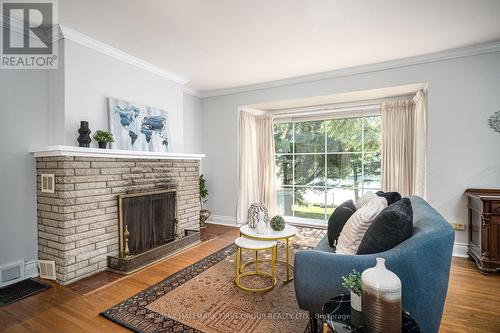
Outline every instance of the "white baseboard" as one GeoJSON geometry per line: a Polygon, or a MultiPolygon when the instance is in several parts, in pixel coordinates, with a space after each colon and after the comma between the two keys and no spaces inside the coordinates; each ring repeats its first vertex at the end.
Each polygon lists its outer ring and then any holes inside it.
{"type": "Polygon", "coordinates": [[[454,244],[453,251],[453,256],[458,257],[468,258],[467,252],[468,248],[468,244],[464,243],[459,243],[455,242],[454,244]]]}
{"type": "Polygon", "coordinates": [[[213,214],[212,214],[206,222],[206,223],[211,224],[223,225],[227,226],[238,227],[241,226],[237,224],[236,217],[232,216],[217,215],[213,214]]]}

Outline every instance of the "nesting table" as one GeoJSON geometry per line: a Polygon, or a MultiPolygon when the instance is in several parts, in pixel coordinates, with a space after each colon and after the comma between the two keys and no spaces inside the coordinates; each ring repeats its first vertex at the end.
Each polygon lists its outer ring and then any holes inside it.
{"type": "MultiPolygon", "coordinates": [[[[287,283],[293,280],[290,271],[291,267],[293,270],[293,266],[290,262],[290,239],[297,234],[297,228],[293,226],[286,224],[284,230],[280,231],[276,231],[268,227],[265,232],[261,234],[257,233],[255,229],[249,227],[248,223],[240,228],[240,237],[245,237],[251,239],[262,241],[285,241],[286,249],[285,260],[278,259],[277,246],[276,249],[276,262],[281,263],[286,265],[286,278],[284,282],[287,283]]],[[[256,252],[256,257],[254,261],[246,263],[245,266],[250,263],[254,263],[258,264],[259,262],[268,261],[272,259],[259,259],[257,251],[256,252]]]]}

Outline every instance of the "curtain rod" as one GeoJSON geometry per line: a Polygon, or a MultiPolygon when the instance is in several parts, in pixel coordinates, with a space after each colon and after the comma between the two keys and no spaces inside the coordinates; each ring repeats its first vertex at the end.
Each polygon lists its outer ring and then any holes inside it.
{"type": "Polygon", "coordinates": [[[276,113],[272,113],[273,117],[277,119],[282,118],[293,118],[308,117],[312,117],[316,115],[329,114],[338,114],[338,115],[358,113],[360,111],[366,111],[366,113],[370,115],[377,114],[380,109],[380,103],[378,104],[368,104],[360,106],[350,107],[341,107],[331,108],[333,107],[319,109],[309,110],[305,110],[301,112],[296,112],[276,113]]]}
{"type": "Polygon", "coordinates": [[[307,114],[311,114],[318,113],[326,111],[336,111],[334,112],[351,111],[363,109],[366,110],[380,108],[381,103],[389,99],[400,99],[405,98],[414,97],[414,93],[410,94],[396,95],[390,97],[373,99],[361,100],[353,102],[338,103],[317,105],[308,107],[289,108],[267,111],[271,114],[275,116],[295,116],[299,115],[303,113],[307,114]]]}

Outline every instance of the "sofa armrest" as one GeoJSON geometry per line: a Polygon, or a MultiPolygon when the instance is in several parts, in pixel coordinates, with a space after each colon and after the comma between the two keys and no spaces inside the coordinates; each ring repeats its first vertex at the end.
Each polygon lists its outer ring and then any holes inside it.
{"type": "Polygon", "coordinates": [[[320,313],[324,304],[333,297],[342,294],[347,294],[350,292],[342,286],[342,276],[346,276],[354,269],[360,272],[375,265],[376,259],[381,254],[365,255],[345,255],[312,250],[305,250],[296,252],[294,267],[294,281],[296,297],[300,308],[312,312],[320,313]]]}

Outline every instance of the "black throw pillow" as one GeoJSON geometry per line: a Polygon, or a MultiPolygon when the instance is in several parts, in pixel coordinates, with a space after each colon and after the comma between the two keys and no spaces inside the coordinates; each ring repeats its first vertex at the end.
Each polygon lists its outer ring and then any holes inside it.
{"type": "Polygon", "coordinates": [[[384,197],[387,200],[388,206],[400,200],[401,200],[401,195],[397,192],[387,192],[379,191],[375,193],[380,197],[384,197]]]}
{"type": "Polygon", "coordinates": [[[362,240],[358,249],[357,254],[369,254],[382,252],[390,249],[396,246],[412,236],[413,232],[413,212],[411,202],[408,198],[404,198],[382,210],[369,227],[366,232],[362,240]]]}
{"type": "Polygon", "coordinates": [[[347,221],[356,210],[356,207],[353,200],[348,200],[337,207],[333,212],[330,217],[328,221],[328,227],[327,231],[328,239],[330,247],[335,247],[336,242],[344,226],[347,221]]]}

